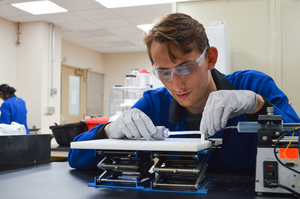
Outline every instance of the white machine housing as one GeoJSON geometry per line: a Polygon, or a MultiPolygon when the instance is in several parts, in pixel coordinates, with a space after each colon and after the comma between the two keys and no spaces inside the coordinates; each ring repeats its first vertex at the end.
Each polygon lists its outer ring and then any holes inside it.
{"type": "MultiPolygon", "coordinates": [[[[296,192],[300,193],[300,175],[288,169],[280,164],[276,159],[274,155],[273,148],[274,147],[258,147],[257,155],[256,172],[256,176],[255,191],[259,193],[288,193],[288,194],[292,193],[280,187],[276,188],[269,188],[264,186],[264,181],[269,178],[267,177],[269,176],[273,178],[272,176],[277,176],[278,180],[277,184],[281,184],[288,187],[292,189],[296,192]],[[276,163],[277,167],[277,169],[272,167],[270,171],[265,165],[264,167],[264,162],[271,163],[276,163]]],[[[293,169],[300,172],[300,163],[294,163],[293,169]]],[[[286,159],[281,159],[281,161],[285,164],[290,161],[286,159]]],[[[295,161],[300,161],[299,157],[298,159],[292,159],[295,161]]],[[[279,154],[279,150],[277,149],[276,148],[277,154],[279,154]]],[[[275,165],[271,164],[268,166],[275,167],[273,166],[275,165]]]]}

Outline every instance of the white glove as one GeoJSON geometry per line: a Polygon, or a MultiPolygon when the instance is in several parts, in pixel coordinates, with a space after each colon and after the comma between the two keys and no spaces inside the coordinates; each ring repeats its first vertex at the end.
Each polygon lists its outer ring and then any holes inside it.
{"type": "Polygon", "coordinates": [[[135,109],[130,109],[123,112],[121,116],[115,121],[109,124],[108,124],[106,129],[109,136],[109,138],[113,138],[117,139],[122,138],[125,136],[130,139],[135,139],[139,140],[142,136],[143,137],[147,140],[151,140],[151,134],[156,134],[157,131],[156,128],[149,117],[144,113],[138,109],[134,108],[135,109]]]}
{"type": "Polygon", "coordinates": [[[200,127],[200,132],[205,134],[211,136],[225,127],[228,119],[232,118],[241,114],[248,113],[252,113],[257,107],[257,95],[253,91],[243,90],[221,90],[210,93],[203,112],[200,127]]]}

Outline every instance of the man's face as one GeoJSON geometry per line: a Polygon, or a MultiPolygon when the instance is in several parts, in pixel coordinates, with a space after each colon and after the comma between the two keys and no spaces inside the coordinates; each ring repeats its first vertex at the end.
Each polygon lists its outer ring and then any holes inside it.
{"type": "MultiPolygon", "coordinates": [[[[187,77],[181,77],[174,73],[171,81],[161,81],[173,97],[181,106],[185,107],[192,113],[202,113],[205,103],[212,88],[211,87],[212,81],[210,73],[208,69],[208,63],[206,57],[203,63],[194,73],[187,77]]],[[[174,44],[170,42],[170,47],[171,51],[175,57],[175,63],[172,62],[169,57],[166,45],[163,43],[153,41],[151,47],[151,53],[156,69],[172,69],[184,63],[197,59],[201,54],[198,50],[194,50],[188,54],[184,54],[176,48],[174,44]]]]}

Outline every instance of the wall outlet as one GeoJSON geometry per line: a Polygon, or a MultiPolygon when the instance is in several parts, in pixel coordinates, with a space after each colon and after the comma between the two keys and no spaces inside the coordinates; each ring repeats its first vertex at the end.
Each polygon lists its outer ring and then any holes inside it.
{"type": "Polygon", "coordinates": [[[55,112],[55,107],[45,107],[45,114],[54,114],[55,112]]]}

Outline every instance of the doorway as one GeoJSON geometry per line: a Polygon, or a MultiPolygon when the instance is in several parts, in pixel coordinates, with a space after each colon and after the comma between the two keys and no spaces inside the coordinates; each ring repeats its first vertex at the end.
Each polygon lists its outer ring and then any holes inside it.
{"type": "Polygon", "coordinates": [[[86,115],[89,116],[102,117],[103,115],[103,101],[104,95],[103,90],[104,80],[104,74],[102,74],[90,71],[87,71],[87,106],[86,115]]]}
{"type": "Polygon", "coordinates": [[[61,70],[61,116],[60,118],[61,124],[66,123],[76,123],[81,120],[85,119],[86,101],[86,70],[83,70],[69,66],[62,65],[61,70]]]}

